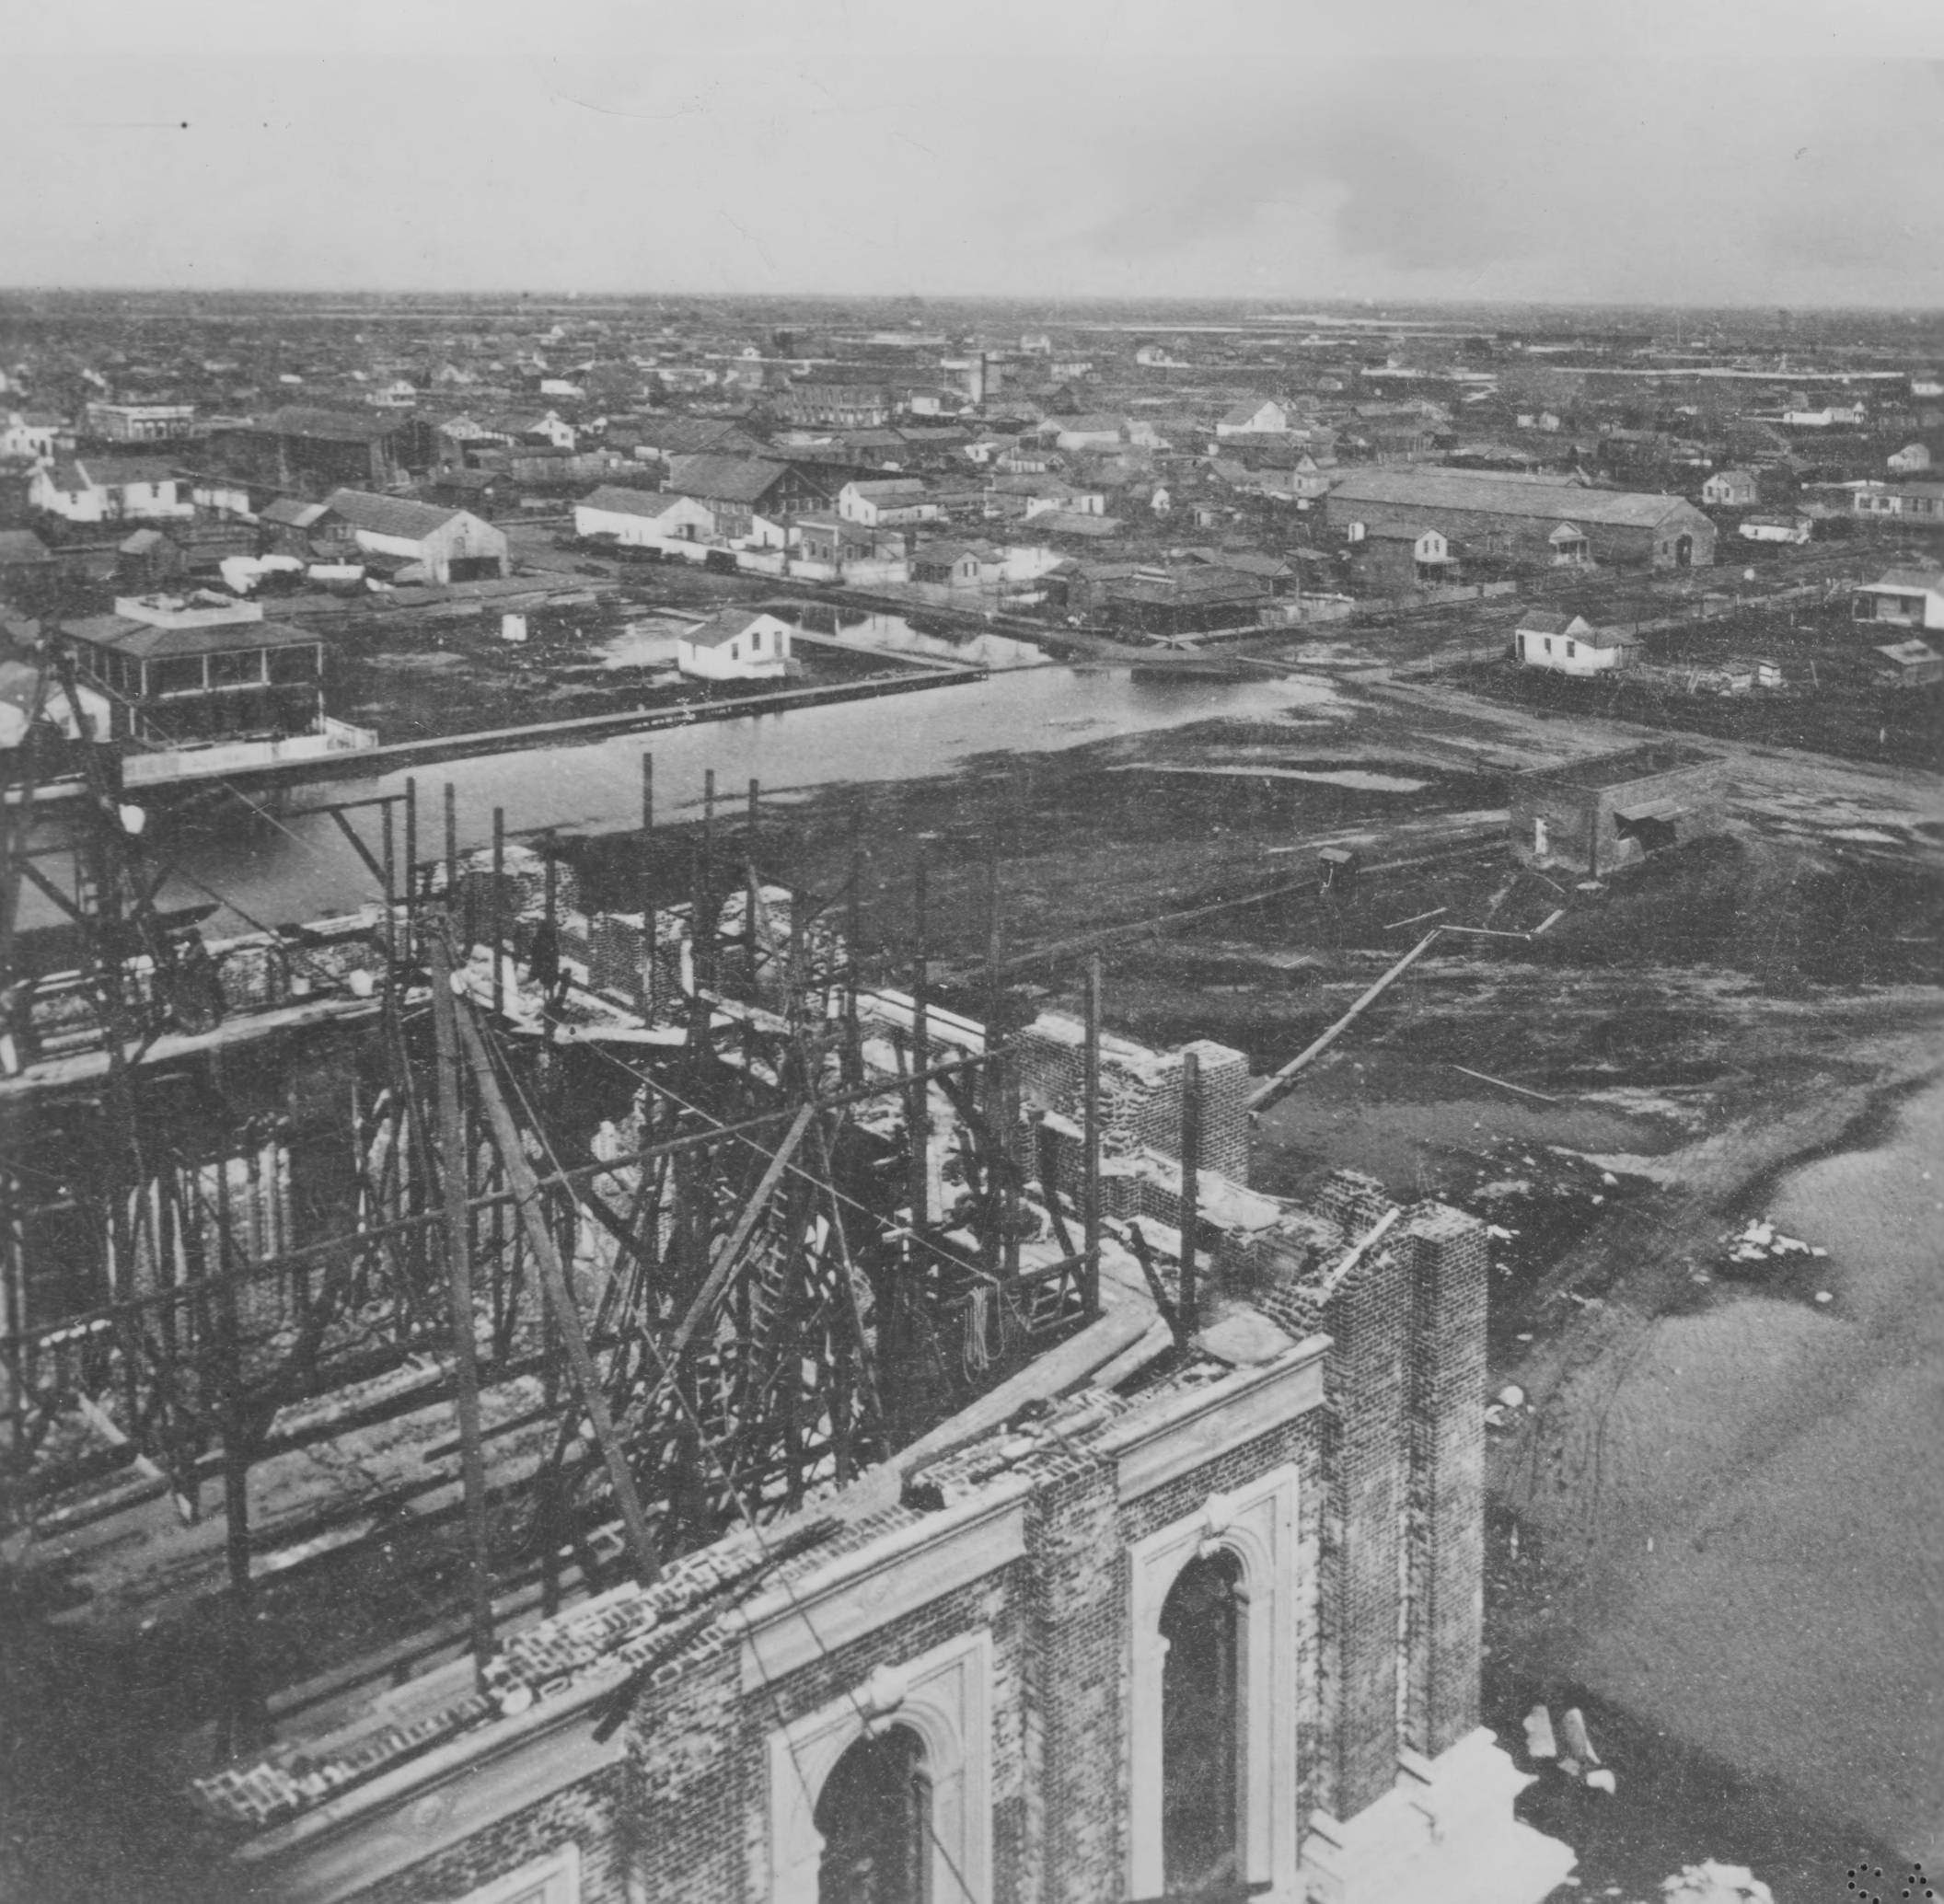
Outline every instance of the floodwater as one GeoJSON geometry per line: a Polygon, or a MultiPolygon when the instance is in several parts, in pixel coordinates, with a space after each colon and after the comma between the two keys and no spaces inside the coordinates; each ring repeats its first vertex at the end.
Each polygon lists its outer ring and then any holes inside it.
{"type": "MultiPolygon", "coordinates": [[[[1240,682],[1135,682],[1127,672],[1047,666],[995,674],[980,681],[885,698],[750,716],[564,746],[476,756],[418,772],[421,858],[442,851],[442,788],[454,786],[460,850],[490,842],[494,806],[503,807],[510,832],[595,832],[636,827],[640,822],[642,755],[653,754],[657,816],[693,819],[711,767],[724,803],[740,802],[751,776],[760,779],[766,798],[854,782],[892,781],[946,774],[978,755],[1050,751],[1213,719],[1271,720],[1290,710],[1330,705],[1336,698],[1327,682],[1298,676],[1240,682]]],[[[258,918],[276,925],[352,909],[376,897],[371,877],[328,816],[300,813],[270,822],[236,821],[158,829],[168,859],[258,918]]],[[[403,792],[406,775],[397,772],[366,781],[339,780],[295,797],[295,808],[403,792]]],[[[186,883],[167,889],[170,903],[185,903],[198,895],[186,883]]],[[[375,813],[353,816],[375,842],[375,813]]]]}
{"type": "Polygon", "coordinates": [[[1873,1148],[1845,1151],[1795,1169],[1752,1212],[1830,1252],[1826,1259],[1794,1259],[1765,1286],[1716,1285],[1718,1298],[1695,1313],[1660,1317],[1612,1387],[1600,1429],[1599,1528],[1595,1592],[1560,1669],[1636,1719],[1934,1869],[1944,1854],[1944,1081],[1904,1103],[1873,1148]]]}
{"type": "Polygon", "coordinates": [[[997,670],[1045,665],[1048,660],[1043,650],[1032,643],[986,631],[960,640],[919,631],[901,617],[874,614],[855,621],[839,617],[835,638],[845,646],[877,652],[915,654],[997,670]]]}
{"type": "Polygon", "coordinates": [[[694,623],[656,617],[631,619],[595,650],[605,670],[636,667],[672,668],[676,665],[680,635],[694,623]]]}

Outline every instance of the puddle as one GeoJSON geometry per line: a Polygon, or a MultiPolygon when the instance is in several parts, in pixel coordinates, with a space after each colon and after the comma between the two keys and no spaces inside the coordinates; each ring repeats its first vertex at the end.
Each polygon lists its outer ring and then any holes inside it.
{"type": "Polygon", "coordinates": [[[627,623],[619,634],[597,646],[594,651],[604,669],[675,666],[680,630],[677,624],[652,619],[627,623]]]}
{"type": "Polygon", "coordinates": [[[1407,792],[1420,790],[1429,783],[1422,780],[1358,769],[1321,770],[1283,769],[1287,777],[1376,792],[1407,792]]]}
{"type": "Polygon", "coordinates": [[[1242,778],[1251,779],[1293,779],[1377,792],[1411,792],[1422,790],[1429,781],[1356,768],[1332,769],[1302,769],[1282,767],[1127,763],[1107,768],[1111,772],[1163,774],[1175,776],[1242,778]]]}

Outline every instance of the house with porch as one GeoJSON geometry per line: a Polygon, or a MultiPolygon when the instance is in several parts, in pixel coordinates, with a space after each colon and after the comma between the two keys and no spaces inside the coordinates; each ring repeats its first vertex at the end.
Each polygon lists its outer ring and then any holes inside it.
{"type": "Polygon", "coordinates": [[[1852,615],[1856,621],[1932,630],[1944,629],[1944,568],[1906,564],[1885,571],[1875,582],[1857,587],[1852,595],[1852,615]]]}

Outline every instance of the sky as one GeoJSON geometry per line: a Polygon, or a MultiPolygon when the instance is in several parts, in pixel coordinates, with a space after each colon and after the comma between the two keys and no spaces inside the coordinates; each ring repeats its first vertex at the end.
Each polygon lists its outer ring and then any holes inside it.
{"type": "Polygon", "coordinates": [[[0,116],[0,285],[179,288],[1272,298],[1944,306],[1944,0],[1369,1],[1357,8],[1290,0],[341,0],[330,9],[74,0],[12,24],[7,110],[0,116]]]}

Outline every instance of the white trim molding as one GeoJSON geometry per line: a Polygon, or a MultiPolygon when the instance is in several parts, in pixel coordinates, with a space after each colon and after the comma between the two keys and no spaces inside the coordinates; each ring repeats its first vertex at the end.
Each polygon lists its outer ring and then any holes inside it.
{"type": "Polygon", "coordinates": [[[991,1761],[992,1645],[989,1629],[979,1628],[899,1666],[883,1666],[828,1704],[769,1735],[770,1904],[816,1904],[824,1841],[815,1823],[815,1808],[826,1782],[844,1752],[858,1740],[897,1725],[908,1726],[924,1745],[922,1767],[932,1789],[932,1898],[966,1904],[991,1904],[991,1761]]]}
{"type": "Polygon", "coordinates": [[[1200,1510],[1130,1545],[1128,1896],[1158,1897],[1164,1891],[1163,1739],[1164,1639],[1160,1629],[1164,1602],[1182,1570],[1198,1556],[1230,1552],[1242,1564],[1242,1631],[1238,1637],[1238,1677],[1244,1714],[1240,1798],[1247,1883],[1267,1885],[1270,1904],[1297,1904],[1301,1898],[1296,1751],[1297,1669],[1300,1608],[1296,1565],[1299,1471],[1288,1463],[1230,1493],[1210,1495],[1200,1510]]]}
{"type": "Polygon", "coordinates": [[[1119,1500],[1129,1502],[1322,1403],[1323,1365],[1331,1339],[1321,1334],[1309,1336],[1260,1367],[1238,1371],[1105,1430],[1094,1443],[1098,1451],[1116,1458],[1119,1500]]]}

